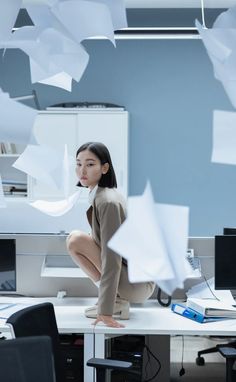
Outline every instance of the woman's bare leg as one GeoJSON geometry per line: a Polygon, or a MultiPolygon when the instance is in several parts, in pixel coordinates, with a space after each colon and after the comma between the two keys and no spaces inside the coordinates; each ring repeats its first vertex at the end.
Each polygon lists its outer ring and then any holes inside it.
{"type": "Polygon", "coordinates": [[[73,260],[89,277],[91,279],[95,282],[99,281],[101,276],[101,250],[94,240],[91,236],[80,231],[72,231],[67,239],[67,249],[73,260]]]}

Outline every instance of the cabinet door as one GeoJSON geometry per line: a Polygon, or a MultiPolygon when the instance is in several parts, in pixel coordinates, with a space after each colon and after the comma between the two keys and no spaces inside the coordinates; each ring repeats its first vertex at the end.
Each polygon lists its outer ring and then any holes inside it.
{"type": "MultiPolygon", "coordinates": [[[[50,112],[46,113],[42,113],[37,116],[34,126],[34,132],[38,143],[47,145],[59,150],[62,150],[67,143],[68,150],[68,154],[72,156],[75,159],[75,155],[77,147],[77,115],[70,113],[55,113],[50,112]]],[[[29,197],[34,200],[37,199],[45,199],[64,198],[63,191],[59,190],[55,187],[50,187],[30,177],[29,188],[29,197]]],[[[76,186],[77,180],[75,172],[75,160],[71,168],[70,187],[70,193],[76,192],[76,186]]]]}
{"type": "Polygon", "coordinates": [[[119,112],[111,111],[93,111],[89,113],[82,113],[78,114],[78,146],[90,141],[96,141],[104,143],[109,149],[117,178],[118,188],[126,198],[128,194],[128,113],[124,111],[119,112]]]}
{"type": "MultiPolygon", "coordinates": [[[[112,159],[117,178],[118,187],[124,196],[126,197],[128,193],[128,185],[127,181],[128,177],[128,113],[123,111],[117,112],[97,111],[60,112],[48,112],[39,113],[34,126],[34,130],[37,141],[41,144],[46,144],[56,149],[62,149],[66,143],[68,148],[68,152],[74,160],[70,173],[70,193],[75,192],[78,180],[75,173],[75,157],[77,149],[83,144],[89,141],[98,141],[104,143],[108,148],[111,154],[112,159]]],[[[64,198],[63,192],[54,187],[50,187],[30,177],[29,186],[29,197],[34,200],[37,199],[53,199],[64,198]]],[[[80,200],[87,198],[87,192],[81,192],[80,200]]]]}

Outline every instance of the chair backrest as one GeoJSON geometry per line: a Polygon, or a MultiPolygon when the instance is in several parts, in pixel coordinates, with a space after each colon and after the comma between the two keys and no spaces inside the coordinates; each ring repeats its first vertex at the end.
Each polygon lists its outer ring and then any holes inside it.
{"type": "Polygon", "coordinates": [[[51,339],[55,365],[56,381],[59,382],[64,382],[65,378],[65,373],[64,364],[62,361],[62,357],[58,330],[55,315],[53,304],[49,303],[42,303],[25,308],[13,314],[8,318],[7,323],[11,324],[14,330],[15,336],[16,338],[20,337],[37,336],[49,336],[51,339]]]}
{"type": "Polygon", "coordinates": [[[0,341],[0,381],[5,382],[55,382],[55,374],[53,357],[50,337],[46,336],[32,337],[23,338],[25,337],[9,340],[0,341]]]}

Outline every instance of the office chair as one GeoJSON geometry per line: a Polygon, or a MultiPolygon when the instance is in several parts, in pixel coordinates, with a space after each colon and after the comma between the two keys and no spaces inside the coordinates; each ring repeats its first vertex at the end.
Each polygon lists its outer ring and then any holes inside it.
{"type": "Polygon", "coordinates": [[[219,348],[227,347],[236,348],[236,341],[232,341],[224,344],[217,345],[213,347],[202,350],[197,353],[196,364],[199,366],[203,366],[205,365],[205,361],[204,357],[201,356],[204,354],[208,354],[212,353],[219,352],[219,348]]]}
{"type": "Polygon", "coordinates": [[[234,365],[236,361],[236,348],[219,346],[218,350],[225,359],[226,357],[226,382],[232,382],[236,381],[236,369],[234,369],[234,365]]]}
{"type": "Polygon", "coordinates": [[[47,336],[41,336],[40,338],[36,337],[25,337],[9,340],[4,340],[0,342],[0,380],[4,382],[55,382],[55,376],[54,363],[52,353],[51,339],[47,336]]]}
{"type": "Polygon", "coordinates": [[[62,357],[58,330],[55,315],[53,304],[49,303],[43,303],[27,307],[13,314],[7,319],[7,323],[10,324],[13,329],[16,338],[20,337],[39,336],[50,336],[52,343],[52,348],[54,359],[56,379],[56,382],[65,382],[65,369],[62,357]]]}
{"type": "Polygon", "coordinates": [[[92,358],[88,360],[87,365],[90,366],[94,367],[96,370],[96,382],[105,382],[106,378],[106,370],[122,370],[124,371],[129,369],[132,367],[132,363],[123,361],[114,360],[110,359],[92,358]]]}
{"type": "MultiPolygon", "coordinates": [[[[65,382],[66,378],[65,363],[62,357],[58,330],[55,315],[54,308],[52,303],[42,303],[25,308],[13,314],[7,319],[6,323],[12,327],[15,337],[44,336],[48,336],[51,338],[55,369],[56,382],[65,382]]],[[[123,370],[131,367],[133,365],[127,362],[110,360],[99,359],[93,358],[88,361],[88,366],[92,366],[96,368],[97,378],[97,382],[104,382],[106,369],[116,369],[123,370]]]]}

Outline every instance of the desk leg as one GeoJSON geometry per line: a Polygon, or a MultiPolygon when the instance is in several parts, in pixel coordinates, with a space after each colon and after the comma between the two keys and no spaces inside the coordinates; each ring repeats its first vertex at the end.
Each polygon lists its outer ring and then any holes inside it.
{"type": "Polygon", "coordinates": [[[105,342],[106,336],[103,334],[95,334],[95,357],[101,358],[105,358],[106,354],[105,353],[105,342]]]}
{"type": "Polygon", "coordinates": [[[84,334],[84,381],[95,381],[95,375],[94,368],[90,367],[87,366],[87,362],[89,359],[94,357],[94,352],[95,354],[94,347],[94,334],[84,334]]]}
{"type": "MultiPolygon", "coordinates": [[[[170,382],[170,335],[147,335],[145,339],[146,344],[150,350],[158,359],[160,361],[161,367],[160,371],[156,377],[151,381],[156,382],[170,382]]],[[[151,356],[150,362],[151,366],[147,368],[153,372],[157,369],[157,363],[155,359],[151,356]]],[[[148,360],[144,359],[145,365],[148,360]]],[[[152,375],[151,374],[147,376],[149,379],[152,375]]]]}

